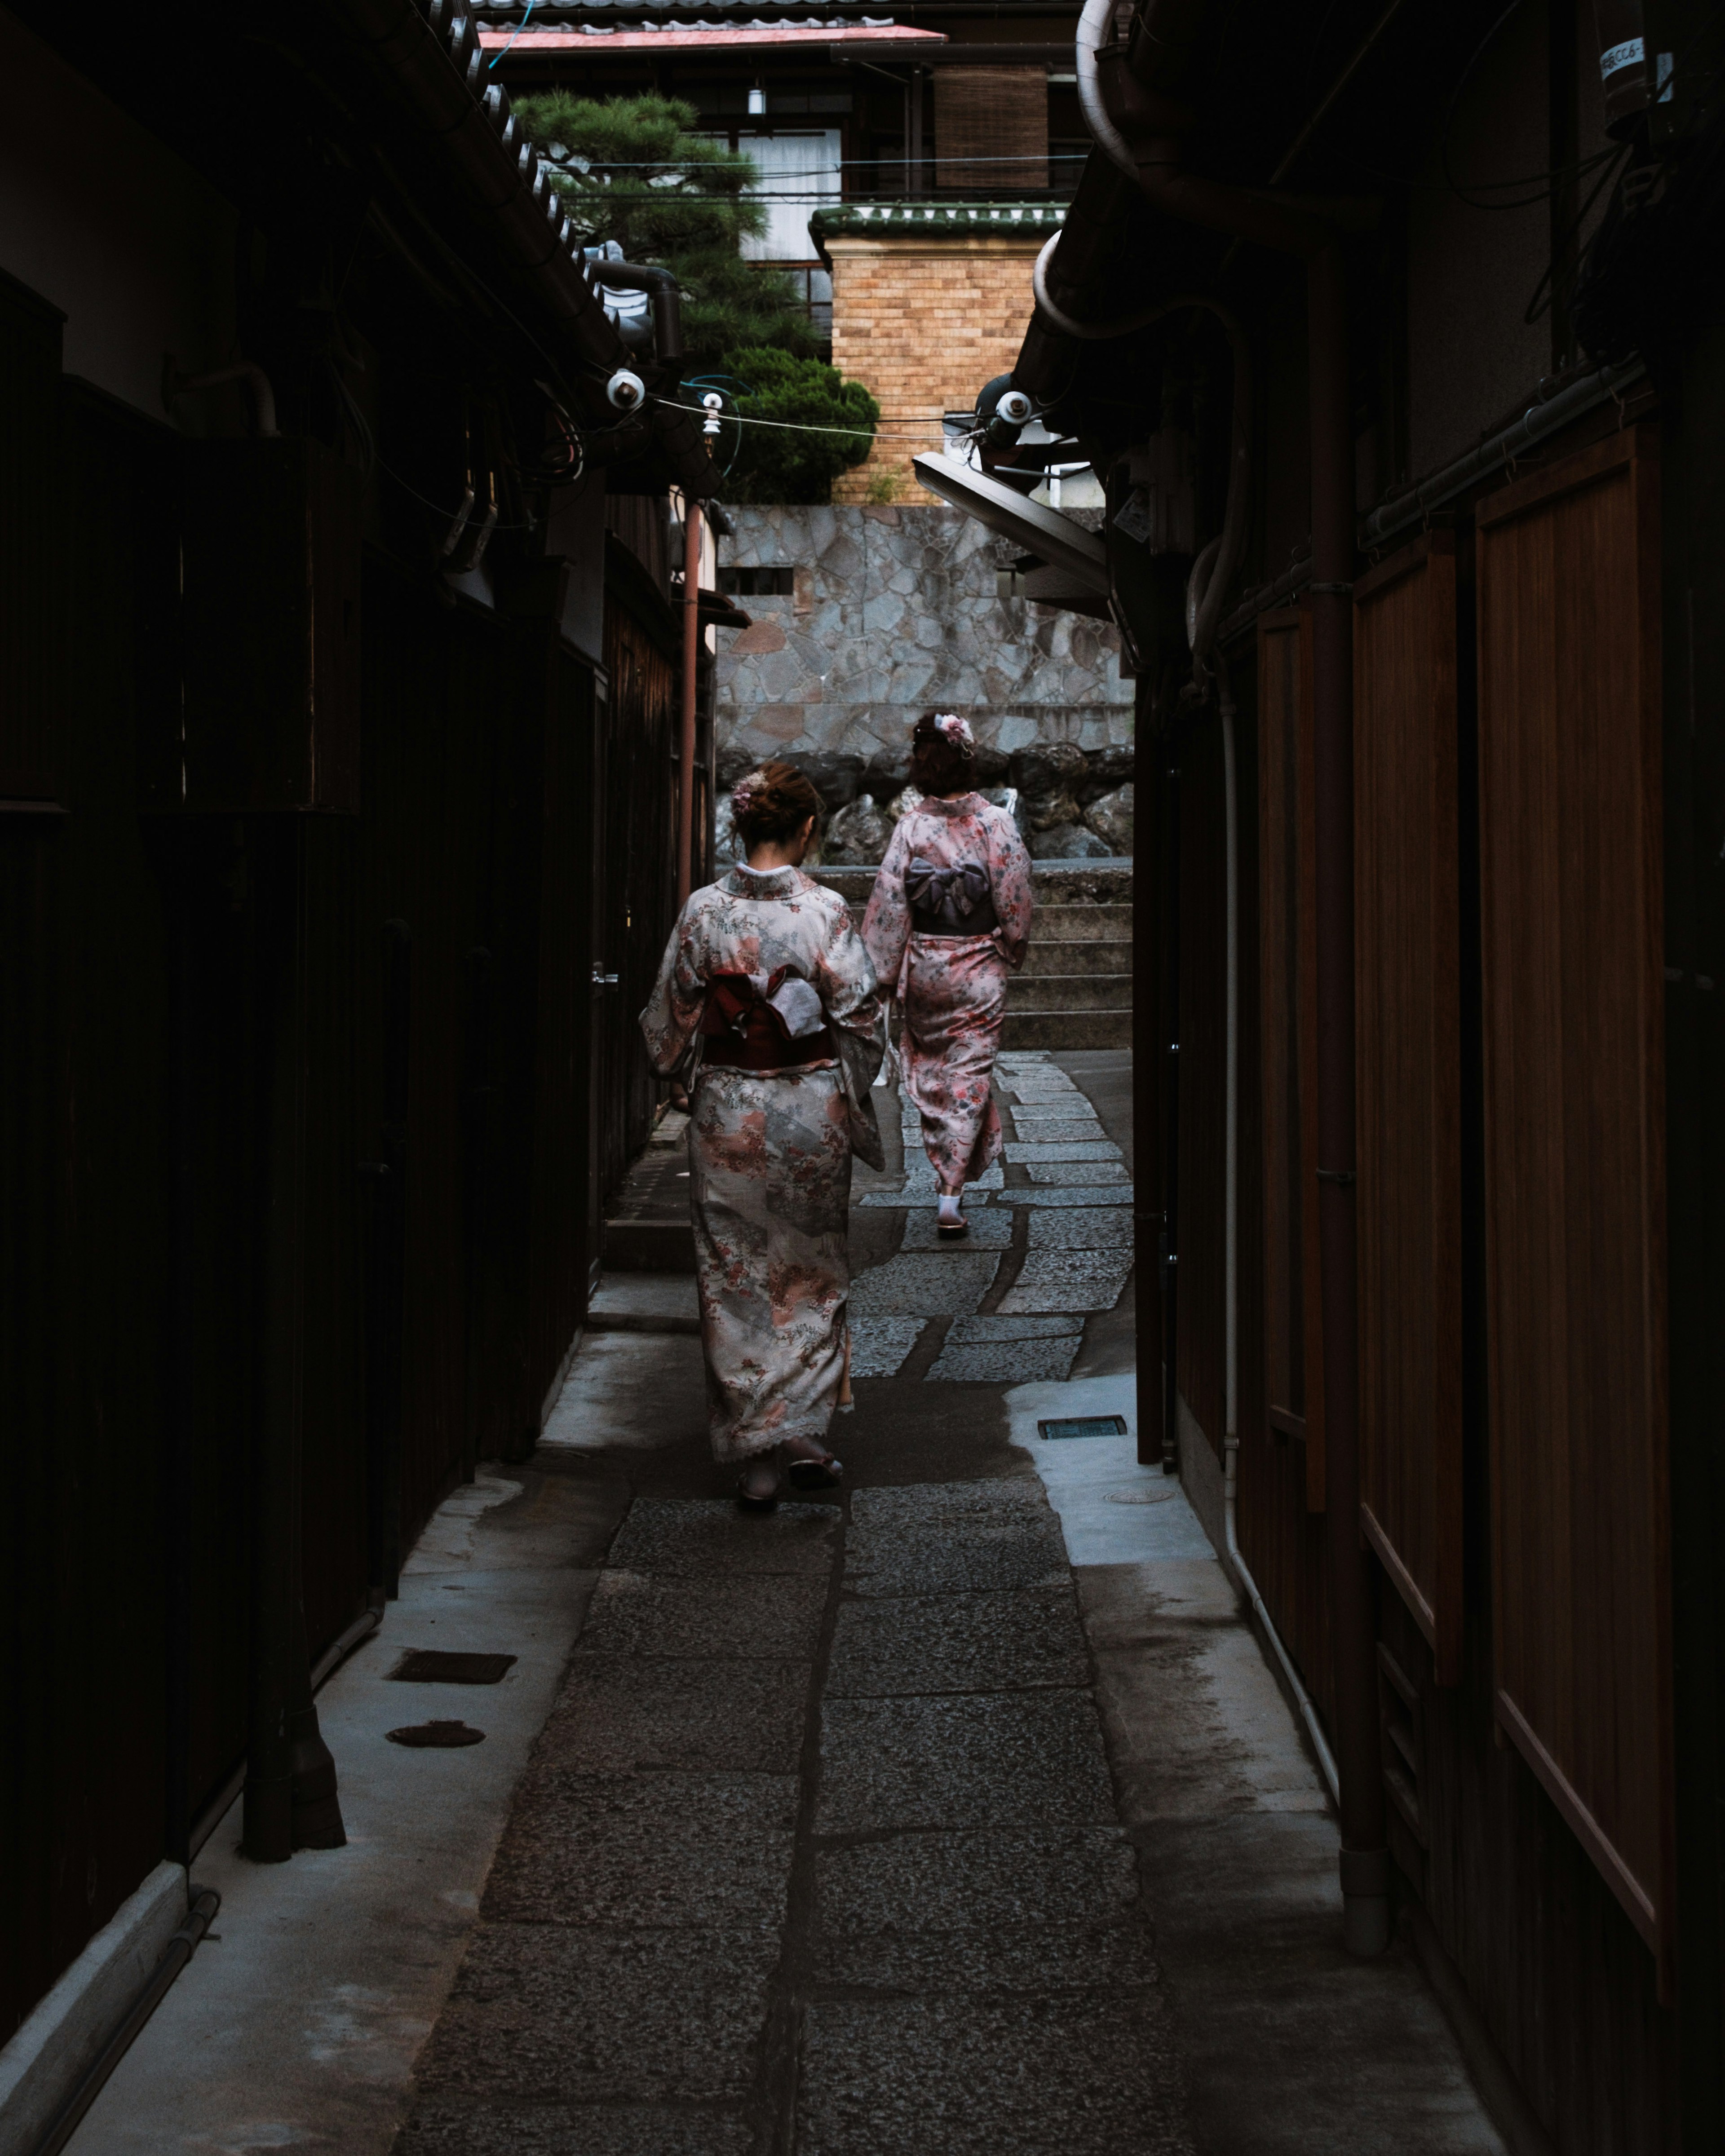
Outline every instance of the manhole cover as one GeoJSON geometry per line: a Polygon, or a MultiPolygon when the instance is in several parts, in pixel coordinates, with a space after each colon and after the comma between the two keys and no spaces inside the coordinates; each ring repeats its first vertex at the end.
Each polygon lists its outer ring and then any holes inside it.
{"type": "Polygon", "coordinates": [[[1125,1435],[1126,1422],[1118,1414],[1039,1421],[1039,1432],[1045,1440],[1073,1440],[1125,1435]]]}
{"type": "Polygon", "coordinates": [[[429,1650],[408,1650],[389,1675],[392,1680],[407,1682],[487,1685],[498,1683],[518,1657],[510,1654],[429,1650]]]}
{"type": "Polygon", "coordinates": [[[485,1732],[471,1727],[459,1720],[439,1720],[397,1728],[386,1732],[390,1742],[413,1748],[458,1748],[483,1743],[485,1732]]]}
{"type": "Polygon", "coordinates": [[[1106,1502],[1124,1505],[1152,1505],[1169,1502],[1174,1494],[1171,1490],[1158,1492],[1119,1492],[1108,1494],[1106,1502]]]}

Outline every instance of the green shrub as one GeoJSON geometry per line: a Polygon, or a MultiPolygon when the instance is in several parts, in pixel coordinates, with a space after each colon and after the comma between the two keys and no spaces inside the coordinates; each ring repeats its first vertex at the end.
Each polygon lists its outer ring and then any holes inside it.
{"type": "Polygon", "coordinates": [[[742,424],[726,424],[719,445],[721,463],[729,465],[721,489],[727,499],[761,503],[819,503],[829,501],[833,480],[840,472],[864,462],[870,452],[880,408],[865,387],[822,361],[795,355],[777,347],[756,346],[726,354],[725,382],[742,424]]]}

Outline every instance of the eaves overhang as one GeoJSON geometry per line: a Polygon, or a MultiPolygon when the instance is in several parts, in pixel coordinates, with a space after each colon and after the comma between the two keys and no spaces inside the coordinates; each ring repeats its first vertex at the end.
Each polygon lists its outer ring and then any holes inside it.
{"type": "Polygon", "coordinates": [[[1030,501],[1004,483],[942,451],[916,454],[911,462],[920,484],[994,531],[1020,546],[1081,590],[1106,598],[1111,588],[1104,539],[1057,511],[1030,501]]]}
{"type": "Polygon", "coordinates": [[[838,20],[728,25],[696,22],[657,25],[582,25],[566,29],[526,31],[515,35],[501,30],[480,33],[480,49],[517,61],[572,55],[595,61],[626,54],[718,55],[730,52],[862,47],[865,49],[883,44],[917,51],[946,44],[944,33],[910,30],[892,23],[879,28],[838,20]]]}

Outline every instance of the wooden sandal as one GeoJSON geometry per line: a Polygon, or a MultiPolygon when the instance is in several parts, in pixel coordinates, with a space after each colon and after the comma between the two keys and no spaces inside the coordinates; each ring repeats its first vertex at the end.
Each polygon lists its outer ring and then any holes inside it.
{"type": "Polygon", "coordinates": [[[821,1460],[798,1459],[789,1461],[785,1468],[786,1475],[793,1487],[798,1490],[814,1490],[835,1488],[841,1485],[843,1476],[842,1463],[829,1454],[821,1460]]]}
{"type": "Polygon", "coordinates": [[[735,1495],[740,1509],[754,1513],[768,1513],[776,1510],[778,1502],[778,1491],[775,1488],[770,1494],[760,1495],[750,1491],[747,1470],[737,1480],[735,1495]]]}

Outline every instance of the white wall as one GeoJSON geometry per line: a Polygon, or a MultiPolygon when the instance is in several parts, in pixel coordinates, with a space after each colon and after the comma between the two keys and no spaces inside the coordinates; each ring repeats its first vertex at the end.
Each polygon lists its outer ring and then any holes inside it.
{"type": "MultiPolygon", "coordinates": [[[[69,68],[8,12],[0,8],[0,267],[65,313],[64,367],[160,420],[163,356],[171,352],[193,372],[236,357],[233,311],[234,208],[177,155],[69,68]]],[[[189,402],[182,416],[197,424],[189,402]]]]}

